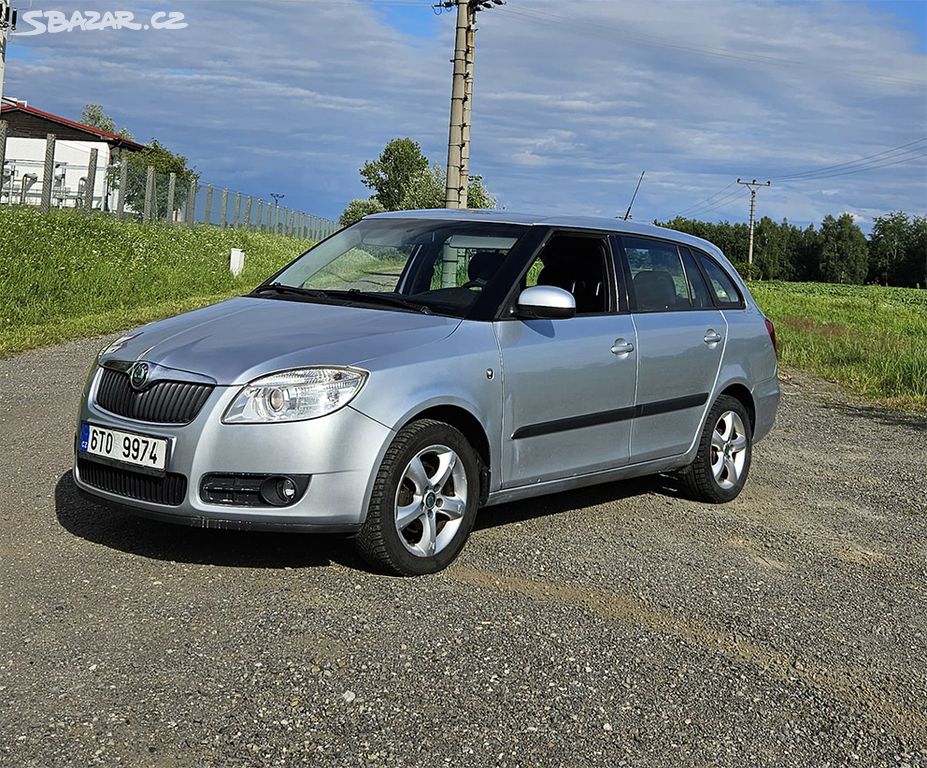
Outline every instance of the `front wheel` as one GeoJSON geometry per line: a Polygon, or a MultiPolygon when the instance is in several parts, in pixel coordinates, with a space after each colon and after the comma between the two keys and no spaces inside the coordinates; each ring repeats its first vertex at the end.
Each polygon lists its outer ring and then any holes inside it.
{"type": "Polygon", "coordinates": [[[457,429],[438,421],[424,419],[409,424],[400,431],[387,451],[376,478],[365,522],[357,538],[358,549],[365,559],[378,568],[401,575],[419,575],[439,571],[452,562],[460,552],[473,526],[479,500],[479,468],[477,455],[464,437],[457,429]]]}
{"type": "Polygon", "coordinates": [[[702,502],[721,503],[731,501],[739,495],[746,482],[752,460],[752,433],[749,416],[743,404],[735,398],[723,395],[718,398],[708,414],[694,462],[680,472],[680,476],[693,498],[702,502]]]}

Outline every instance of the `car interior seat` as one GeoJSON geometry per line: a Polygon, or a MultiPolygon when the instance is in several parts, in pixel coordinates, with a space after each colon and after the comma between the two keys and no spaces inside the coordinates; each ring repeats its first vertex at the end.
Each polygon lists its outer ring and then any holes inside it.
{"type": "Polygon", "coordinates": [[[677,304],[677,297],[675,285],[672,275],[668,271],[660,270],[644,270],[636,274],[633,279],[634,289],[636,295],[638,307],[645,310],[653,310],[674,309],[677,304]]]}
{"type": "Polygon", "coordinates": [[[463,286],[468,288],[485,286],[494,275],[502,263],[503,257],[498,251],[478,251],[471,256],[467,266],[468,282],[463,286]]]}
{"type": "Polygon", "coordinates": [[[544,265],[538,276],[537,285],[549,285],[561,288],[569,292],[574,296],[577,314],[588,314],[606,311],[604,261],[597,249],[584,252],[576,246],[576,241],[550,244],[541,257],[544,265]]]}

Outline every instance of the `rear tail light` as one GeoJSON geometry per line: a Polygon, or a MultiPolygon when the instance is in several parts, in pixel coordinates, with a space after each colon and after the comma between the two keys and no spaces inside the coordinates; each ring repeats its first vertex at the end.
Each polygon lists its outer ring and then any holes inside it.
{"type": "Polygon", "coordinates": [[[775,328],[773,323],[769,319],[764,317],[766,328],[773,346],[777,357],[778,357],[777,341],[776,336],[775,328]]]}

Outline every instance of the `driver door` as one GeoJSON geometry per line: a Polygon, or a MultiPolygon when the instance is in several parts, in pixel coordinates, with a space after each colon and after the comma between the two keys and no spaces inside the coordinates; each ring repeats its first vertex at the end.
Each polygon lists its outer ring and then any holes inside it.
{"type": "Polygon", "coordinates": [[[502,487],[514,487],[618,467],[628,462],[636,382],[636,335],[632,321],[616,291],[615,275],[607,238],[594,235],[556,234],[548,243],[528,271],[524,286],[549,284],[572,292],[577,303],[577,314],[573,318],[553,320],[505,320],[494,323],[503,363],[503,408],[502,487]]]}

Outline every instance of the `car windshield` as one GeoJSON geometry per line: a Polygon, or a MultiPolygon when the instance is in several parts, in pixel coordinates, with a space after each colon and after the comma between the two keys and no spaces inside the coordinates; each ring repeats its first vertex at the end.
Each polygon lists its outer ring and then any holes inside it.
{"type": "Polygon", "coordinates": [[[309,250],[277,276],[273,282],[258,289],[262,295],[275,294],[287,299],[303,297],[307,300],[333,300],[377,308],[427,312],[463,317],[492,278],[511,249],[527,230],[524,226],[497,223],[400,219],[368,219],[355,224],[309,250]]]}

